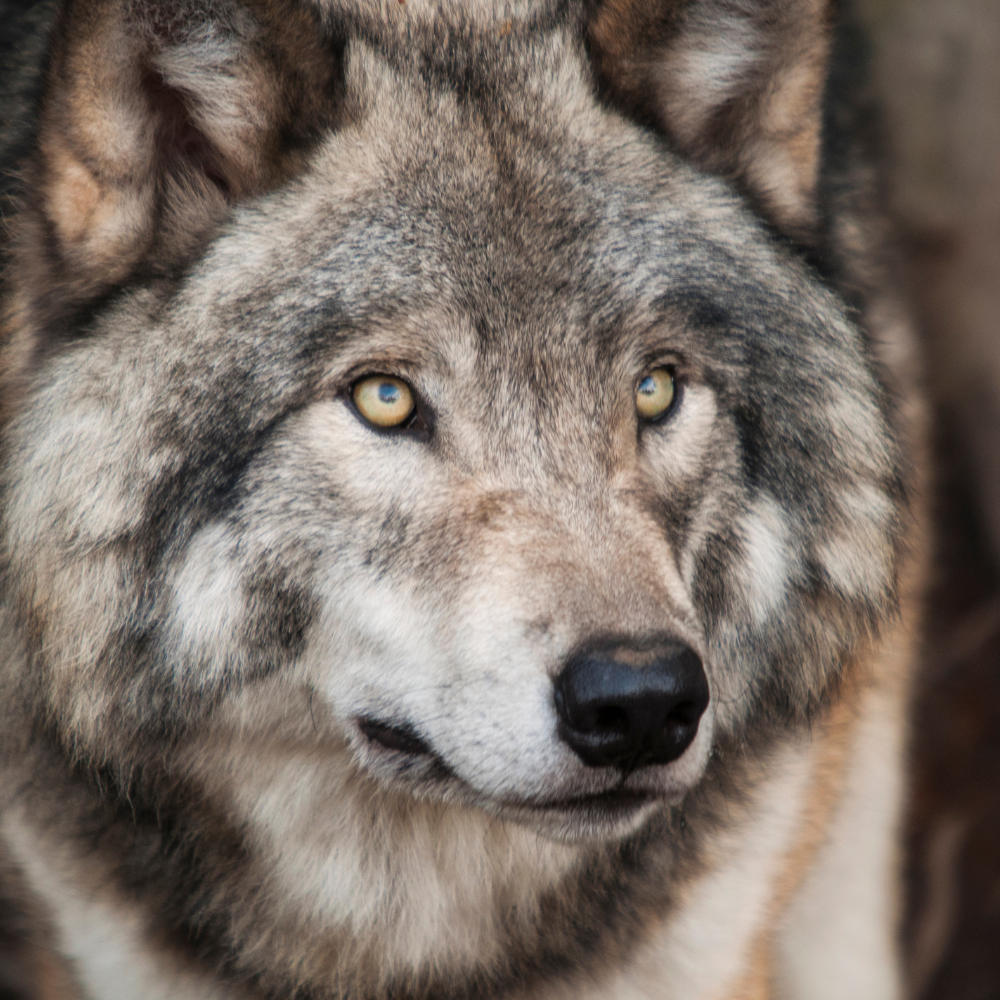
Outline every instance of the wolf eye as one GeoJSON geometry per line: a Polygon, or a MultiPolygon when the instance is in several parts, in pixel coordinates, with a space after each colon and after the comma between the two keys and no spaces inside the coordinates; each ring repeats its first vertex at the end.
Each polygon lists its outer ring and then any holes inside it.
{"type": "Polygon", "coordinates": [[[415,402],[412,390],[405,382],[392,376],[382,375],[375,375],[361,379],[352,387],[352,398],[357,409],[364,419],[375,426],[383,428],[394,428],[405,424],[414,412],[415,402]]]}
{"type": "Polygon", "coordinates": [[[659,367],[652,370],[641,379],[636,389],[636,405],[638,413],[643,419],[652,421],[661,417],[672,407],[676,394],[675,379],[669,368],[659,367]]]}

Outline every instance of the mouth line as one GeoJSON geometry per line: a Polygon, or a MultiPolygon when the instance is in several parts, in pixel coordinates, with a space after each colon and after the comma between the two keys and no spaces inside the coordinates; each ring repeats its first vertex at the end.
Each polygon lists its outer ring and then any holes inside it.
{"type": "Polygon", "coordinates": [[[359,731],[368,741],[383,749],[414,756],[438,757],[430,746],[409,724],[394,724],[366,716],[361,716],[356,719],[359,731]]]}
{"type": "Polygon", "coordinates": [[[661,797],[647,791],[635,791],[618,788],[603,792],[565,798],[538,801],[524,800],[506,800],[502,804],[508,807],[535,812],[574,812],[597,809],[611,813],[633,811],[658,800],[661,797]]]}

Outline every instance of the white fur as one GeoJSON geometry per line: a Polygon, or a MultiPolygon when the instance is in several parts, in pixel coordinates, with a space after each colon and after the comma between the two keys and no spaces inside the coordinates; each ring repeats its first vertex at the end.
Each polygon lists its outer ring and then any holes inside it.
{"type": "Polygon", "coordinates": [[[843,1000],[846,996],[871,1000],[896,1000],[902,994],[896,959],[899,912],[897,839],[903,788],[904,731],[902,701],[895,692],[876,690],[867,695],[855,740],[851,747],[845,792],[817,859],[782,922],[776,945],[779,995],[810,1000],[843,1000]]]}
{"type": "Polygon", "coordinates": [[[744,567],[744,580],[751,613],[758,624],[764,624],[773,612],[785,601],[791,573],[791,561],[788,542],[790,517],[773,498],[765,497],[756,503],[751,512],[742,521],[742,532],[746,548],[744,567]]]}
{"type": "Polygon", "coordinates": [[[235,630],[241,625],[244,608],[239,569],[234,552],[234,542],[224,524],[216,523],[200,530],[190,542],[186,557],[173,579],[174,613],[170,618],[171,633],[172,662],[177,665],[196,664],[200,675],[212,680],[225,667],[228,652],[239,644],[235,630]]]}

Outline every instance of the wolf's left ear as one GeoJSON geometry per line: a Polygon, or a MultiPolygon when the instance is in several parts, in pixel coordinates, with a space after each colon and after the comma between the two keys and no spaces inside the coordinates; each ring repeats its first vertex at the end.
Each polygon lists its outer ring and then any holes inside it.
{"type": "Polygon", "coordinates": [[[666,133],[679,151],[705,169],[734,179],[781,230],[809,242],[817,221],[816,193],[820,153],[823,100],[836,0],[602,0],[589,24],[589,40],[598,77],[614,101],[666,133]]]}
{"type": "Polygon", "coordinates": [[[336,61],[321,33],[317,16],[304,4],[288,0],[63,0],[54,31],[47,81],[38,125],[38,152],[28,189],[38,230],[24,242],[39,255],[30,268],[30,293],[73,307],[105,293],[137,271],[165,272],[184,264],[207,230],[238,200],[274,188],[300,165],[311,141],[330,120],[336,61]]]}

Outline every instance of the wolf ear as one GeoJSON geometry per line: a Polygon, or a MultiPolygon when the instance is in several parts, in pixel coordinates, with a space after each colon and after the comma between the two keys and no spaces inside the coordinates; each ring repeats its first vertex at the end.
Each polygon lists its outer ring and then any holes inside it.
{"type": "Polygon", "coordinates": [[[614,101],[666,133],[679,151],[705,169],[734,179],[780,229],[809,242],[817,222],[816,192],[820,153],[823,94],[833,27],[834,0],[602,0],[589,26],[589,39],[599,79],[614,101]]]}
{"type": "Polygon", "coordinates": [[[183,261],[232,202],[276,185],[300,162],[311,138],[330,119],[334,57],[324,45],[317,20],[302,4],[221,0],[209,4],[178,0],[65,0],[55,29],[48,79],[40,113],[37,160],[30,197],[43,229],[47,260],[50,283],[77,304],[106,291],[140,268],[164,272],[183,261]]]}

